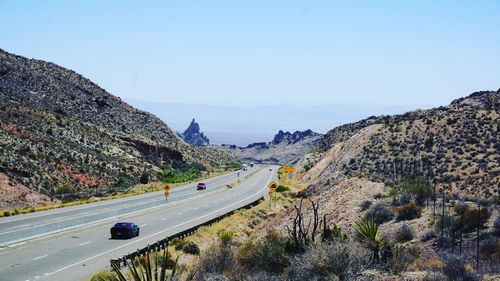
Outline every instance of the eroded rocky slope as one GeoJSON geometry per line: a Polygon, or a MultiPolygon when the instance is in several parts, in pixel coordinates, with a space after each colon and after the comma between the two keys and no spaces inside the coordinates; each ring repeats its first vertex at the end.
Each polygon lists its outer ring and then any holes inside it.
{"type": "MultiPolygon", "coordinates": [[[[186,143],[180,138],[165,124],[152,114],[135,109],[82,76],[52,63],[20,57],[0,50],[0,173],[8,178],[9,186],[21,185],[35,192],[51,197],[76,197],[107,194],[126,188],[131,184],[138,182],[141,175],[146,172],[152,181],[167,165],[177,170],[189,165],[195,165],[204,170],[209,171],[230,161],[231,157],[227,154],[217,150],[197,148],[186,143]]],[[[23,196],[14,196],[10,201],[1,203],[0,207],[7,208],[32,204],[23,196]]],[[[15,195],[17,191],[11,188],[3,188],[5,192],[4,198],[10,198],[7,191],[15,195]]]]}
{"type": "Polygon", "coordinates": [[[270,164],[289,165],[296,163],[298,161],[313,148],[322,135],[309,130],[303,131],[297,131],[293,133],[289,132],[284,132],[280,130],[274,137],[272,141],[268,143],[264,142],[250,144],[246,147],[238,147],[234,145],[222,145],[221,148],[230,153],[235,157],[243,161],[247,162],[266,163],[270,164]]]}
{"type": "Polygon", "coordinates": [[[475,93],[465,98],[455,100],[449,106],[426,110],[419,110],[400,115],[372,117],[358,122],[337,127],[326,134],[319,142],[316,148],[318,152],[307,156],[298,164],[308,172],[303,176],[304,181],[318,188],[334,184],[337,180],[354,176],[364,176],[376,181],[391,181],[397,178],[422,176],[430,179],[439,186],[459,192],[489,197],[499,194],[500,174],[500,144],[498,139],[500,98],[500,91],[487,91],[475,93]]]}

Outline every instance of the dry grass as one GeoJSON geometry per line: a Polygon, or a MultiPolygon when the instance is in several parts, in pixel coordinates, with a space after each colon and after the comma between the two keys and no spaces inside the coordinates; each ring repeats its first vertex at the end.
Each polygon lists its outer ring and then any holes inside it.
{"type": "MultiPolygon", "coordinates": [[[[192,236],[185,238],[186,242],[191,241],[198,245],[202,252],[208,248],[217,241],[219,233],[224,232],[233,232],[234,236],[233,240],[237,243],[241,243],[249,239],[254,239],[266,233],[263,229],[267,227],[267,221],[290,207],[294,201],[291,197],[289,192],[277,194],[276,207],[273,200],[272,209],[270,206],[270,200],[266,200],[255,206],[249,209],[238,210],[231,215],[216,223],[210,226],[204,226],[199,228],[192,236]]],[[[173,246],[168,249],[173,256],[180,256],[179,265],[183,268],[189,268],[198,257],[191,255],[187,255],[180,251],[176,251],[173,246]]],[[[279,184],[288,186],[293,191],[298,191],[300,187],[292,184],[295,180],[284,180],[283,176],[279,184]]]]}

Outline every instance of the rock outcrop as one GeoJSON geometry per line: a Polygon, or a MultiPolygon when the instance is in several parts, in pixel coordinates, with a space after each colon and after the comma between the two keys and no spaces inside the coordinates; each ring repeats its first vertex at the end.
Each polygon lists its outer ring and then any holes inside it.
{"type": "Polygon", "coordinates": [[[187,142],[198,147],[205,147],[209,145],[210,143],[209,139],[203,134],[205,133],[200,132],[200,127],[198,123],[197,124],[195,120],[194,117],[192,121],[186,130],[181,134],[181,137],[187,142]]]}
{"type": "Polygon", "coordinates": [[[245,147],[237,147],[233,145],[222,145],[221,148],[226,151],[230,152],[233,156],[245,162],[250,162],[271,164],[288,165],[294,164],[312,149],[322,135],[314,132],[311,130],[302,131],[297,131],[293,133],[287,132],[280,130],[274,137],[272,141],[268,143],[264,142],[253,143],[245,147]]]}

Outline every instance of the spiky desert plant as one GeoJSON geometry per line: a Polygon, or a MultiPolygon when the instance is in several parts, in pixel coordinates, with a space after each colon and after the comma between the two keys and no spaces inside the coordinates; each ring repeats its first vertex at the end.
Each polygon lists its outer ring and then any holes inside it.
{"type": "Polygon", "coordinates": [[[359,221],[355,223],[355,229],[357,233],[357,237],[358,241],[362,243],[366,248],[372,251],[372,260],[374,263],[378,263],[380,259],[380,253],[385,246],[386,238],[379,229],[378,224],[372,219],[365,219],[359,221]]]}
{"type": "Polygon", "coordinates": [[[128,269],[128,273],[123,273],[119,265],[112,263],[113,272],[110,274],[98,274],[93,279],[100,281],[166,281],[171,280],[175,276],[179,257],[178,256],[175,262],[171,274],[167,274],[168,261],[168,253],[166,248],[161,255],[151,256],[149,252],[142,258],[136,257],[129,260],[124,260],[128,269]]]}

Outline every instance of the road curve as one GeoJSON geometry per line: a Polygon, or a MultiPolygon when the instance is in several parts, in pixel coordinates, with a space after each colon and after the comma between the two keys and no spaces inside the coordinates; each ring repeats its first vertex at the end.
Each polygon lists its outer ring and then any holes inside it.
{"type": "MultiPolygon", "coordinates": [[[[156,208],[175,202],[199,195],[194,188],[197,183],[193,183],[172,189],[167,203],[162,195],[163,191],[124,198],[99,202],[64,208],[29,214],[10,217],[4,219],[0,219],[0,246],[3,246],[51,234],[60,231],[80,227],[102,221],[110,220],[125,214],[130,214],[142,212],[156,208]]],[[[245,172],[238,171],[222,175],[205,180],[210,187],[211,191],[219,190],[225,188],[226,184],[238,178],[238,172],[242,178],[253,172],[253,169],[245,172]]]]}
{"type": "MultiPolygon", "coordinates": [[[[194,196],[166,204],[156,206],[145,211],[123,215],[104,221],[100,221],[87,226],[65,231],[40,238],[23,242],[0,249],[0,280],[16,281],[51,280],[86,280],[92,274],[108,265],[109,259],[122,256],[171,235],[199,224],[243,206],[267,194],[267,184],[276,177],[277,167],[273,166],[255,172],[232,189],[215,185],[209,183],[206,191],[195,192],[194,196]],[[109,240],[109,229],[114,221],[125,220],[136,222],[141,228],[141,236],[128,240],[109,240]],[[211,185],[216,190],[210,190],[211,185]]],[[[162,193],[154,193],[137,199],[125,200],[119,199],[121,205],[126,204],[140,204],[141,200],[154,205],[157,198],[162,198],[162,193]]],[[[58,218],[64,220],[64,213],[74,216],[71,210],[64,212],[53,212],[54,217],[41,216],[45,222],[58,218]]],[[[195,186],[189,185],[179,189],[179,196],[182,192],[191,193],[195,186]]],[[[11,226],[11,230],[22,229],[23,219],[11,221],[18,222],[16,226],[11,226]]],[[[81,212],[95,212],[95,209],[81,208],[76,208],[81,212]]],[[[102,202],[108,209],[117,202],[102,202]]],[[[225,181],[223,176],[222,179],[215,179],[215,183],[225,181]]],[[[234,180],[234,173],[232,178],[228,174],[226,179],[234,180]]],[[[28,216],[25,220],[34,220],[28,216]]]]}

